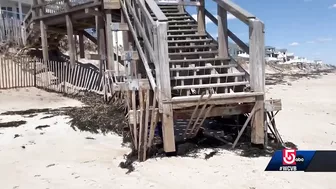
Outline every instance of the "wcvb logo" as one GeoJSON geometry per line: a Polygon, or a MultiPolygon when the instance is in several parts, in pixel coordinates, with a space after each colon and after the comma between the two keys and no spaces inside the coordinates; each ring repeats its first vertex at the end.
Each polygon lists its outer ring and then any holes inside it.
{"type": "Polygon", "coordinates": [[[296,150],[294,149],[283,149],[282,154],[282,164],[285,165],[296,165],[296,150]]]}

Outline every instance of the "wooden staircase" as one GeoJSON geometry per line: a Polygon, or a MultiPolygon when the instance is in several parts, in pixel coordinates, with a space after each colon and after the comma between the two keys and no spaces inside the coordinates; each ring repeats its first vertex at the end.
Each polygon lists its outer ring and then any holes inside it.
{"type": "Polygon", "coordinates": [[[222,93],[239,92],[244,92],[244,89],[249,83],[246,78],[246,73],[243,71],[238,71],[237,67],[238,65],[229,59],[219,57],[217,41],[212,38],[207,32],[199,33],[197,29],[197,22],[188,12],[180,13],[177,5],[160,5],[159,7],[168,19],[168,45],[170,69],[170,74],[172,93],[172,97],[207,94],[214,93],[218,94],[222,93]]]}

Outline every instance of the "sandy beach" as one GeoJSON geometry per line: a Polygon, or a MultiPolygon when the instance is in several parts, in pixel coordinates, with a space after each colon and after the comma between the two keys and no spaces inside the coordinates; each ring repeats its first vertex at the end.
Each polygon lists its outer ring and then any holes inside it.
{"type": "MultiPolygon", "coordinates": [[[[45,113],[39,113],[32,117],[17,115],[0,115],[0,122],[19,121],[27,121],[23,126],[7,128],[0,128],[0,189],[90,189],[95,188],[110,189],[127,188],[131,189],[138,188],[173,189],[192,188],[213,188],[272,189],[299,189],[336,188],[331,184],[336,182],[336,173],[268,172],[264,171],[271,157],[248,158],[240,156],[233,152],[222,150],[208,161],[203,158],[174,157],[150,159],[143,163],[135,163],[135,170],[129,174],[124,174],[128,171],[117,166],[124,158],[124,154],[129,153],[130,149],[121,146],[122,138],[113,134],[106,135],[75,131],[68,125],[69,118],[63,115],[47,118],[45,113]],[[37,126],[49,125],[50,127],[36,129],[37,126]]],[[[267,98],[282,98],[283,110],[277,115],[276,120],[280,133],[285,141],[295,142],[299,149],[336,149],[336,101],[334,95],[336,91],[336,74],[332,73],[316,79],[303,78],[296,81],[290,81],[291,85],[275,85],[267,86],[267,98]]],[[[7,111],[48,108],[57,108],[84,105],[78,101],[63,97],[58,94],[50,93],[34,88],[23,88],[25,89],[0,90],[0,114],[7,111]]],[[[201,157],[205,152],[200,152],[201,157]]]]}

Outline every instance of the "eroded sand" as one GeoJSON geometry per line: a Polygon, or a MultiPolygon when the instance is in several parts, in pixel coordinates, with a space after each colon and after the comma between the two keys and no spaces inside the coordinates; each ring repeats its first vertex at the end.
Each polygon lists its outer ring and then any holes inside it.
{"type": "MultiPolygon", "coordinates": [[[[336,183],[336,173],[309,173],[297,172],[293,173],[281,172],[263,172],[271,158],[267,157],[251,158],[241,157],[227,151],[222,151],[217,155],[208,160],[176,157],[149,160],[141,164],[136,164],[135,171],[126,176],[125,171],[117,166],[123,158],[123,154],[128,153],[130,149],[121,147],[121,138],[114,135],[95,135],[84,132],[75,132],[68,126],[66,117],[61,116],[40,120],[46,115],[40,114],[31,118],[24,118],[20,116],[0,116],[1,122],[17,120],[27,120],[27,124],[16,128],[0,129],[0,189],[8,189],[17,188],[30,189],[60,188],[64,189],[121,188],[156,188],[160,189],[183,188],[225,188],[264,189],[303,188],[307,189],[328,188],[335,188],[333,183],[336,183]],[[47,124],[51,126],[42,130],[35,130],[36,126],[47,124]],[[14,139],[15,134],[23,135],[14,139]],[[95,140],[85,139],[92,136],[95,140]]],[[[291,86],[287,85],[270,86],[267,97],[282,98],[283,109],[277,117],[276,121],[284,140],[294,142],[301,149],[336,149],[336,102],[335,98],[336,90],[336,74],[331,74],[318,79],[303,79],[293,82],[291,86]]],[[[56,108],[64,106],[80,106],[79,102],[35,89],[22,90],[0,91],[0,111],[53,107],[56,108]]]]}

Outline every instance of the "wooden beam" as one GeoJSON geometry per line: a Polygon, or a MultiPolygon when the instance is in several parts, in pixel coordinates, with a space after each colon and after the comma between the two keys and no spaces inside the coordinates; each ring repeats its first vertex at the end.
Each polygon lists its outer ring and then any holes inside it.
{"type": "MultiPolygon", "coordinates": [[[[74,35],[73,25],[72,20],[69,14],[66,14],[65,17],[66,20],[67,34],[69,48],[69,52],[70,62],[71,66],[74,66],[76,61],[76,49],[74,35]]],[[[69,0],[65,0],[65,9],[66,11],[70,10],[70,2],[69,0]]]]}
{"type": "MultiPolygon", "coordinates": [[[[250,113],[254,105],[254,103],[249,103],[247,104],[237,104],[229,106],[225,105],[226,106],[216,106],[212,108],[208,114],[208,117],[227,116],[238,115],[248,113],[250,113]]],[[[194,108],[192,108],[187,109],[182,109],[174,110],[174,120],[179,119],[190,119],[194,111],[194,108]]],[[[128,116],[129,114],[129,122],[133,124],[134,118],[133,110],[130,110],[128,116]]],[[[199,115],[201,111],[201,109],[197,109],[199,110],[196,110],[195,115],[199,115]]],[[[151,113],[153,109],[151,106],[150,111],[151,113]]],[[[158,108],[155,108],[155,111],[158,111],[158,108]]],[[[136,114],[139,115],[139,114],[140,113],[136,114]]],[[[138,119],[139,121],[139,116],[138,119]]]]}
{"type": "Polygon", "coordinates": [[[213,0],[220,6],[240,20],[246,24],[249,25],[249,19],[257,18],[255,16],[242,8],[236,4],[229,0],[213,0]]]}
{"type": "Polygon", "coordinates": [[[118,0],[103,0],[104,5],[104,9],[112,9],[110,10],[115,9],[120,9],[120,1],[118,0]]]}
{"type": "Polygon", "coordinates": [[[99,7],[101,6],[101,2],[93,2],[95,3],[85,4],[78,6],[72,8],[67,11],[58,12],[53,14],[49,14],[41,16],[36,17],[35,20],[38,20],[50,18],[54,19],[57,16],[64,16],[71,13],[71,14],[77,12],[81,11],[81,12],[85,11],[86,8],[90,8],[99,7]]]}
{"type": "MultiPolygon", "coordinates": [[[[257,96],[263,96],[264,93],[259,92],[249,93],[242,92],[240,93],[235,93],[217,94],[213,94],[211,97],[211,101],[207,102],[210,106],[210,104],[216,104],[220,105],[221,104],[231,104],[244,103],[248,103],[255,102],[257,96]]],[[[173,105],[173,109],[179,109],[192,107],[197,105],[200,99],[201,95],[192,95],[194,96],[173,97],[171,102],[173,105]]],[[[200,101],[200,106],[201,105],[205,104],[206,100],[201,100],[203,101],[200,101]]],[[[205,95],[204,94],[203,99],[207,99],[209,95],[205,95]]]]}
{"type": "MultiPolygon", "coordinates": [[[[249,59],[250,78],[250,82],[251,90],[257,92],[264,92],[265,82],[265,62],[264,58],[265,56],[264,33],[264,25],[261,21],[254,19],[250,19],[249,25],[250,37],[249,43],[250,47],[249,59]]],[[[264,138],[265,140],[264,131],[264,96],[258,96],[256,103],[256,112],[252,121],[251,142],[255,144],[264,144],[264,138]]]]}
{"type": "MultiPolygon", "coordinates": [[[[227,32],[228,36],[229,37],[244,51],[247,53],[249,53],[249,46],[237,37],[231,30],[227,28],[227,32]]],[[[210,13],[206,8],[205,10],[205,14],[214,24],[218,26],[218,21],[216,17],[211,14],[213,13],[210,13]]]]}
{"type": "Polygon", "coordinates": [[[105,66],[106,56],[105,33],[105,23],[103,17],[98,17],[98,29],[97,33],[98,41],[98,54],[102,55],[101,56],[100,61],[100,68],[99,66],[100,73],[102,76],[104,69],[105,71],[106,64],[105,66]]]}
{"type": "Polygon", "coordinates": [[[84,36],[90,40],[95,44],[97,45],[98,43],[97,39],[90,34],[84,30],[82,32],[84,36]]]}
{"type": "MultiPolygon", "coordinates": [[[[48,49],[47,32],[47,27],[42,19],[41,21],[40,19],[40,23],[41,39],[42,45],[43,59],[45,65],[49,59],[48,49]]],[[[41,15],[43,15],[44,14],[43,9],[44,8],[40,8],[39,13],[41,15]]],[[[40,0],[37,2],[42,3],[43,3],[43,0],[40,0]]]]}
{"type": "Polygon", "coordinates": [[[200,34],[204,34],[206,30],[205,13],[205,6],[204,1],[206,0],[199,0],[200,4],[201,5],[196,8],[198,9],[197,16],[198,32],[200,34]]]}
{"type": "Polygon", "coordinates": [[[115,71],[115,67],[114,56],[114,51],[113,34],[111,28],[110,30],[110,25],[112,22],[112,15],[111,10],[105,10],[106,17],[105,24],[106,41],[107,57],[107,69],[115,71]]]}
{"type": "Polygon", "coordinates": [[[78,33],[79,37],[79,44],[80,58],[85,58],[85,54],[84,41],[84,36],[82,32],[80,32],[78,33]]]}
{"type": "Polygon", "coordinates": [[[75,41],[74,37],[72,21],[69,15],[66,15],[66,22],[67,30],[67,34],[69,49],[70,64],[73,66],[74,66],[76,61],[75,58],[75,50],[76,52],[75,41]]]}
{"type": "MultiPolygon", "coordinates": [[[[167,38],[168,22],[158,22],[157,26],[158,50],[159,58],[158,63],[159,61],[160,78],[161,86],[159,90],[160,97],[160,103],[165,102],[171,102],[171,93],[170,76],[170,72],[168,52],[168,45],[167,38]]],[[[176,152],[175,145],[174,127],[173,112],[173,108],[171,103],[163,103],[162,106],[162,124],[163,136],[164,152],[176,152]]]]}
{"type": "Polygon", "coordinates": [[[165,15],[161,10],[157,3],[153,0],[146,0],[146,3],[151,11],[153,12],[158,21],[168,21],[168,19],[165,15]]]}
{"type": "Polygon", "coordinates": [[[228,41],[227,22],[227,12],[225,9],[218,5],[217,7],[218,9],[218,39],[219,57],[222,58],[229,58],[228,47],[228,41]]]}

